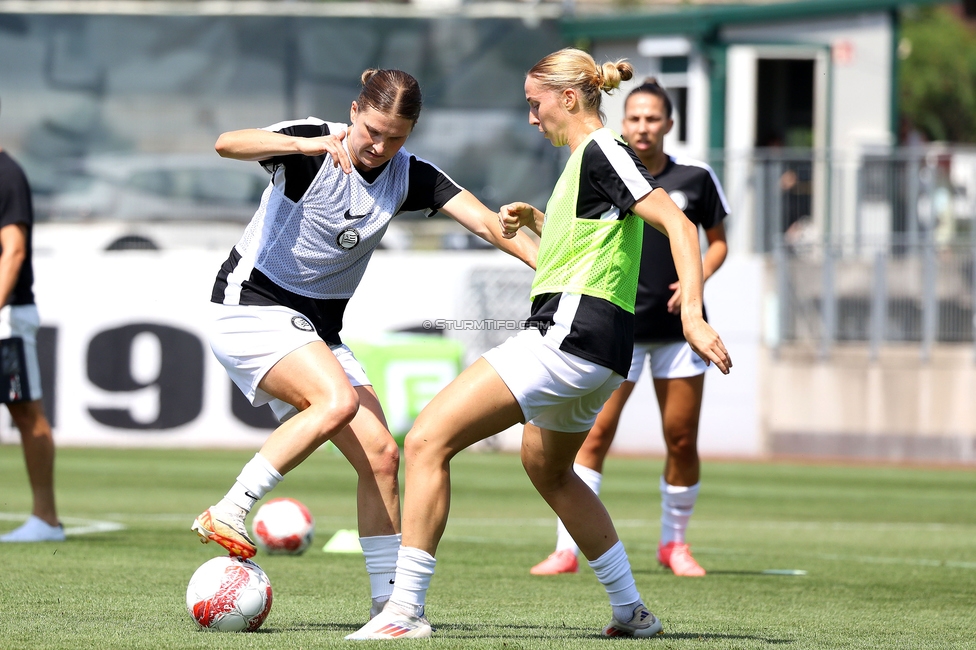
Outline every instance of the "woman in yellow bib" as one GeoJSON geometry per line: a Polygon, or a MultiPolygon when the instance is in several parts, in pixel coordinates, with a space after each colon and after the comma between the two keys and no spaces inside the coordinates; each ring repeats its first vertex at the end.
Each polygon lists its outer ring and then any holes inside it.
{"type": "Polygon", "coordinates": [[[536,275],[533,283],[530,327],[484,355],[435,397],[419,416],[405,441],[406,480],[402,524],[403,533],[393,593],[384,611],[348,639],[425,638],[433,632],[424,615],[425,599],[436,562],[434,554],[446,526],[450,502],[450,461],[460,450],[523,421],[522,462],[535,487],[565,524],[609,595],[613,613],[603,635],[647,637],[660,633],[662,624],[646,607],[636,587],[625,550],[602,503],[572,469],[575,456],[608,396],[622,383],[630,367],[634,338],[634,310],[644,221],[668,235],[681,287],[681,319],[686,339],[698,355],[727,373],[732,362],[720,338],[702,317],[702,265],[696,229],[646,171],[633,151],[603,124],[600,99],[634,74],[626,60],[598,66],[588,53],[570,48],[546,56],[529,71],[524,85],[530,120],[554,146],[569,146],[571,155],[544,212],[525,203],[503,205],[499,215],[507,237],[527,226],[541,237],[536,275]]]}

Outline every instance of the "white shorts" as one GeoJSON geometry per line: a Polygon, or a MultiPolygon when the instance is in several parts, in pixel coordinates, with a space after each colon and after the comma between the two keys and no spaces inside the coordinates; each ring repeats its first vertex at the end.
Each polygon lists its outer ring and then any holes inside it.
{"type": "Polygon", "coordinates": [[[27,386],[22,388],[31,401],[42,399],[42,384],[37,352],[37,332],[39,328],[39,314],[35,304],[27,305],[7,305],[0,308],[0,339],[20,337],[23,341],[27,386]]]}
{"type": "MultiPolygon", "coordinates": [[[[283,422],[298,412],[294,406],[272,396],[259,388],[259,383],[273,366],[290,353],[309,343],[322,340],[303,316],[297,311],[281,306],[235,306],[212,303],[211,328],[209,334],[211,348],[234,382],[254,406],[269,404],[279,421],[283,422]]],[[[346,345],[329,345],[353,387],[371,385],[363,368],[346,345]]]]}
{"type": "Polygon", "coordinates": [[[623,381],[623,377],[607,368],[549,346],[537,328],[522,331],[483,355],[512,392],[521,407],[525,421],[546,429],[559,432],[576,433],[588,431],[593,425],[605,402],[623,381]]]}
{"type": "Polygon", "coordinates": [[[684,341],[666,343],[639,343],[635,344],[631,367],[627,377],[627,381],[637,383],[644,366],[645,358],[650,357],[651,378],[664,379],[670,379],[697,376],[705,373],[707,366],[703,360],[693,351],[688,343],[684,341]]]}

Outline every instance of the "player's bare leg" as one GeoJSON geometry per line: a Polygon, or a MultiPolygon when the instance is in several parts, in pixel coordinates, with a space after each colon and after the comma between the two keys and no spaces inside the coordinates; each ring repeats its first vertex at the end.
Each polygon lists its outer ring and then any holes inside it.
{"type": "Polygon", "coordinates": [[[54,469],[55,449],[51,428],[44,414],[42,401],[36,400],[7,405],[14,423],[20,433],[27,472],[32,492],[32,515],[25,524],[0,538],[5,542],[64,541],[64,532],[57,515],[55,504],[54,481],[54,469]]]}
{"type": "Polygon", "coordinates": [[[462,450],[521,421],[523,412],[511,392],[487,361],[481,358],[460,374],[426,406],[416,420],[404,442],[405,486],[403,512],[403,545],[419,549],[434,555],[444,530],[450,507],[450,460],[462,450]]]}
{"type": "MultiPolygon", "coordinates": [[[[599,494],[604,462],[613,441],[623,409],[634,389],[634,382],[625,381],[612,394],[599,414],[596,421],[576,455],[575,462],[576,471],[592,491],[599,494]]],[[[562,521],[557,519],[557,542],[555,551],[544,560],[530,569],[531,575],[553,575],[578,572],[578,546],[562,521]]]]}
{"type": "Polygon", "coordinates": [[[637,590],[626,553],[617,535],[609,514],[596,494],[586,485],[573,468],[576,453],[586,437],[587,433],[562,433],[548,430],[529,424],[524,429],[522,445],[522,462],[534,486],[560,518],[589,561],[590,566],[607,591],[613,611],[612,621],[603,630],[603,636],[649,637],[658,634],[662,631],[662,624],[645,606],[637,590]]]}
{"type": "Polygon", "coordinates": [[[634,390],[635,382],[624,381],[612,394],[597,417],[597,419],[582,445],[576,456],[576,463],[602,474],[605,460],[608,454],[615,436],[623,410],[634,390]]]}
{"type": "Polygon", "coordinates": [[[659,561],[679,576],[698,577],[705,575],[705,571],[691,555],[689,546],[685,541],[685,533],[697,496],[700,473],[700,461],[697,448],[697,441],[703,392],[704,378],[704,374],[691,377],[653,380],[662,415],[662,425],[667,451],[662,484],[662,535],[658,553],[659,561]]]}
{"type": "Polygon", "coordinates": [[[299,413],[286,421],[273,431],[259,452],[283,475],[301,463],[305,458],[349,424],[357,414],[359,407],[359,395],[349,382],[341,365],[325,342],[312,342],[294,351],[279,361],[265,376],[259,385],[265,392],[296,407],[299,413]]]}
{"type": "Polygon", "coordinates": [[[460,451],[521,421],[522,411],[511,392],[488,362],[480,358],[456,378],[425,407],[414,423],[404,442],[405,487],[403,506],[403,539],[398,561],[396,583],[390,601],[382,612],[361,629],[345,638],[352,640],[429,637],[433,629],[423,616],[427,587],[436,562],[433,557],[446,526],[451,498],[450,461],[460,451]]]}
{"type": "Polygon", "coordinates": [[[258,453],[245,467],[231,491],[215,506],[205,511],[194,522],[192,528],[204,542],[215,541],[234,555],[248,558],[256,554],[256,547],[247,532],[243,519],[256,502],[272,489],[283,476],[352,421],[359,408],[359,396],[349,382],[339,361],[324,342],[316,341],[303,346],[282,358],[263,378],[258,386],[267,393],[296,407],[298,412],[272,432],[258,453]]]}
{"type": "Polygon", "coordinates": [[[377,396],[371,386],[360,386],[355,388],[359,396],[360,408],[350,424],[330,439],[358,473],[357,498],[358,529],[371,588],[370,618],[379,613],[392,592],[398,551],[400,546],[400,506],[398,476],[399,449],[389,430],[377,396]]]}
{"type": "Polygon", "coordinates": [[[572,467],[576,454],[589,432],[562,433],[545,430],[528,423],[524,428],[521,452],[523,466],[536,489],[561,519],[587,559],[596,559],[619,541],[609,515],[598,497],[578,476],[572,467]]]}

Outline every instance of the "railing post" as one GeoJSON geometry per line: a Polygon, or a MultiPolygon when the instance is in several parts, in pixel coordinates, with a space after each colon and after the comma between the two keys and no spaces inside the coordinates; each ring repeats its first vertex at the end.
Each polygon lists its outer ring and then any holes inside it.
{"type": "Polygon", "coordinates": [[[770,156],[767,171],[767,188],[769,199],[769,218],[768,223],[772,230],[772,236],[774,240],[781,239],[785,231],[783,212],[784,193],[781,186],[781,180],[783,172],[783,163],[782,156],[770,156]]]}
{"type": "Polygon", "coordinates": [[[837,313],[834,260],[833,248],[830,241],[824,240],[823,245],[823,268],[821,302],[822,332],[820,352],[820,358],[825,359],[829,357],[836,333],[836,311],[837,313]]]}
{"type": "MultiPolygon", "coordinates": [[[[972,245],[970,249],[971,283],[971,328],[974,348],[973,351],[973,359],[976,364],[976,228],[973,228],[972,245]]],[[[974,222],[976,222],[976,215],[973,215],[974,222]]]]}
{"type": "Polygon", "coordinates": [[[768,168],[758,156],[752,156],[751,174],[753,193],[753,243],[755,252],[762,254],[769,252],[771,243],[774,250],[777,244],[774,236],[771,240],[768,233],[769,227],[769,217],[767,213],[769,204],[766,174],[768,168]]]}
{"type": "Polygon", "coordinates": [[[870,359],[875,362],[879,357],[880,348],[885,339],[887,316],[887,284],[886,280],[887,258],[885,249],[880,249],[875,253],[873,269],[871,304],[870,331],[870,359]]]}
{"type": "Polygon", "coordinates": [[[922,345],[921,356],[924,361],[929,361],[937,334],[938,320],[938,303],[936,275],[937,271],[936,264],[934,234],[931,230],[927,230],[922,245],[922,345]]]}
{"type": "Polygon", "coordinates": [[[779,358],[780,348],[788,328],[788,320],[791,316],[791,303],[789,293],[789,269],[786,251],[782,236],[778,236],[773,239],[774,251],[773,250],[776,278],[775,313],[769,321],[769,327],[775,331],[769,332],[768,340],[771,347],[774,358],[779,358]]]}
{"type": "Polygon", "coordinates": [[[913,147],[907,152],[905,169],[906,179],[906,227],[908,235],[908,245],[910,250],[918,245],[919,239],[918,205],[920,181],[919,175],[920,171],[919,166],[920,155],[917,148],[913,147]]]}

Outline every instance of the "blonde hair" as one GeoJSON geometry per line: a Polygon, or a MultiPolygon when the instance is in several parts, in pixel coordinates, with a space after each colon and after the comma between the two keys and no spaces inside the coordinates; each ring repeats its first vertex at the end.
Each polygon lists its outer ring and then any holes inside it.
{"type": "Polygon", "coordinates": [[[527,76],[533,77],[546,89],[559,92],[570,87],[580,92],[583,108],[600,114],[601,119],[606,119],[601,110],[602,91],[610,94],[620,86],[621,82],[631,79],[634,74],[634,68],[625,58],[614,62],[606,62],[599,66],[590,54],[577,48],[565,48],[544,57],[528,71],[527,76]]]}

